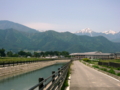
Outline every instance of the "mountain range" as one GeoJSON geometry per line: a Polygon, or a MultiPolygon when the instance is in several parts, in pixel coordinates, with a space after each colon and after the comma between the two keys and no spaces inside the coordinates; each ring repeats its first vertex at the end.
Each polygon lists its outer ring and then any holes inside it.
{"type": "MultiPolygon", "coordinates": [[[[84,35],[76,35],[72,33],[68,32],[64,32],[60,33],[55,31],[50,30],[45,32],[39,32],[35,30],[20,24],[15,23],[8,21],[9,23],[10,29],[7,24],[5,25],[5,23],[3,24],[1,20],[0,22],[0,48],[4,48],[8,51],[11,51],[9,50],[16,52],[22,50],[31,50],[38,51],[36,50],[45,51],[60,51],[77,52],[85,52],[94,51],[111,52],[120,52],[120,43],[112,42],[104,37],[102,36],[97,36],[93,37],[84,35]],[[14,28],[16,26],[17,24],[17,28],[14,28]],[[14,27],[12,27],[13,25],[14,27]],[[4,26],[4,29],[3,27],[4,26]],[[24,28],[21,28],[22,27],[24,28]]],[[[7,23],[7,21],[3,21],[5,22],[7,23]]]]}
{"type": "Polygon", "coordinates": [[[37,30],[30,28],[20,24],[13,22],[5,20],[0,20],[0,29],[4,30],[5,29],[13,29],[24,32],[30,33],[34,33],[39,32],[37,30]]]}
{"type": "Polygon", "coordinates": [[[76,32],[74,32],[74,34],[79,35],[85,35],[93,37],[96,36],[103,36],[110,40],[111,41],[116,42],[120,42],[120,31],[118,32],[116,32],[112,30],[101,32],[97,32],[93,31],[89,28],[85,28],[87,29],[83,29],[76,32]]]}

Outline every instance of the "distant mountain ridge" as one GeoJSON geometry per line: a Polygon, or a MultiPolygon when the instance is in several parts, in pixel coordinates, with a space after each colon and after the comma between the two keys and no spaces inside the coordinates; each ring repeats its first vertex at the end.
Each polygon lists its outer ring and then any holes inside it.
{"type": "MultiPolygon", "coordinates": [[[[15,52],[21,50],[28,50],[51,51],[61,51],[78,52],[86,52],[93,51],[110,52],[120,52],[120,43],[115,43],[110,41],[101,35],[109,35],[107,36],[111,37],[111,35],[116,35],[119,37],[120,34],[119,33],[113,34],[107,34],[101,33],[103,34],[98,36],[99,33],[97,33],[88,29],[89,32],[87,33],[88,35],[89,36],[83,35],[76,35],[72,33],[68,32],[61,32],[61,33],[54,31],[51,30],[43,32],[40,32],[20,24],[8,21],[0,21],[0,48],[4,48],[8,51],[10,51],[10,50],[15,52]],[[92,37],[89,35],[93,35],[92,37]]],[[[87,30],[86,28],[86,31],[84,32],[87,32],[87,30]]],[[[82,33],[84,34],[83,30],[82,33]]]]}
{"type": "Polygon", "coordinates": [[[86,52],[93,51],[110,52],[120,52],[120,43],[114,43],[101,36],[95,37],[83,36],[79,36],[68,32],[60,33],[54,31],[50,31],[34,33],[27,33],[21,32],[17,30],[13,29],[7,29],[5,30],[0,30],[0,48],[4,48],[8,51],[10,50],[15,52],[21,50],[29,50],[50,51],[61,51],[78,52],[86,52]]]}
{"type": "Polygon", "coordinates": [[[8,29],[13,29],[24,32],[31,33],[35,33],[39,31],[36,30],[23,25],[16,23],[6,20],[0,20],[0,28],[1,30],[8,29]]]}
{"type": "Polygon", "coordinates": [[[110,31],[105,31],[101,33],[109,34],[113,34],[113,35],[118,33],[120,32],[116,32],[112,30],[108,30],[110,31]]]}
{"type": "Polygon", "coordinates": [[[101,32],[96,32],[90,29],[91,28],[85,28],[87,29],[83,29],[76,32],[73,34],[80,35],[87,35],[92,37],[97,36],[103,36],[110,40],[114,42],[120,42],[120,31],[118,32],[116,32],[112,30],[101,32]]]}

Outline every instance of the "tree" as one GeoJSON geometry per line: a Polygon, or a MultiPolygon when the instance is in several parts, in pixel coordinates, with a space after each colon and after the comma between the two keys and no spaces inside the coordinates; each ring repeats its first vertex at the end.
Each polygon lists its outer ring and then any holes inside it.
{"type": "Polygon", "coordinates": [[[20,56],[16,53],[12,55],[14,56],[12,57],[16,57],[20,56]]]}
{"type": "Polygon", "coordinates": [[[5,57],[6,53],[5,55],[5,49],[1,48],[3,49],[0,49],[0,56],[5,57]]]}
{"type": "Polygon", "coordinates": [[[45,57],[45,52],[41,52],[40,55],[41,56],[45,57]]]}
{"type": "Polygon", "coordinates": [[[7,54],[8,57],[13,57],[13,52],[12,51],[8,51],[7,54]]]}
{"type": "Polygon", "coordinates": [[[69,52],[65,51],[62,51],[61,54],[62,55],[66,57],[69,56],[69,52]]]}
{"type": "Polygon", "coordinates": [[[22,56],[26,56],[26,52],[25,52],[21,50],[21,51],[18,52],[18,55],[22,56]]]}
{"type": "Polygon", "coordinates": [[[40,53],[36,52],[34,52],[34,56],[36,57],[40,57],[40,53]]]}
{"type": "Polygon", "coordinates": [[[58,56],[60,55],[60,52],[58,51],[54,51],[54,54],[58,56]]]}
{"type": "Polygon", "coordinates": [[[26,52],[26,56],[31,56],[33,55],[29,52],[26,52]]]}

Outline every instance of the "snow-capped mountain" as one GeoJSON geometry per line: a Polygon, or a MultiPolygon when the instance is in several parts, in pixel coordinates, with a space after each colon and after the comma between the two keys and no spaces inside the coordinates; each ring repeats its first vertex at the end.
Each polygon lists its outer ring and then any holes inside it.
{"type": "Polygon", "coordinates": [[[89,28],[85,28],[87,29],[83,29],[79,31],[75,32],[76,33],[89,33],[94,32],[89,28]]]}
{"type": "Polygon", "coordinates": [[[92,37],[97,36],[103,36],[112,41],[116,42],[120,42],[120,31],[118,32],[116,32],[112,30],[110,30],[102,32],[96,32],[89,28],[85,28],[85,29],[80,30],[74,33],[74,34],[79,35],[87,35],[92,37]]]}
{"type": "Polygon", "coordinates": [[[113,35],[117,33],[118,32],[116,32],[112,30],[108,30],[110,31],[105,31],[101,33],[109,34],[113,34],[113,35]]]}
{"type": "Polygon", "coordinates": [[[48,30],[37,30],[40,32],[46,32],[48,30]]]}
{"type": "Polygon", "coordinates": [[[84,35],[93,36],[93,33],[97,33],[93,31],[89,28],[85,28],[85,29],[80,30],[76,32],[75,33],[75,34],[80,35],[84,35]]]}

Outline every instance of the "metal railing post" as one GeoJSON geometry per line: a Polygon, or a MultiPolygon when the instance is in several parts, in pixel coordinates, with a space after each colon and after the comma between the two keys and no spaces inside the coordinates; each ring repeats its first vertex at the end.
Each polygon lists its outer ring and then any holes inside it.
{"type": "Polygon", "coordinates": [[[58,68],[58,77],[59,77],[61,73],[60,68],[58,68]]]}
{"type": "Polygon", "coordinates": [[[10,66],[10,60],[8,63],[8,66],[10,66]]]}
{"type": "MultiPolygon", "coordinates": [[[[58,79],[61,75],[61,68],[58,68],[58,79]]],[[[60,84],[61,80],[59,80],[58,85],[58,89],[60,86],[60,84]]]]}
{"type": "Polygon", "coordinates": [[[55,80],[55,71],[52,71],[53,76],[52,77],[52,84],[55,80]]]}
{"type": "Polygon", "coordinates": [[[14,65],[14,60],[13,62],[13,67],[14,65]]]}
{"type": "MultiPolygon", "coordinates": [[[[44,86],[43,82],[40,86],[39,84],[39,90],[44,86]]],[[[39,78],[39,83],[45,79],[43,78],[39,78]]]]}
{"type": "Polygon", "coordinates": [[[4,66],[4,61],[3,63],[3,68],[4,66]]]}

